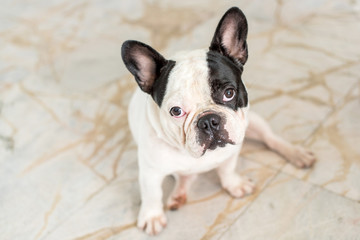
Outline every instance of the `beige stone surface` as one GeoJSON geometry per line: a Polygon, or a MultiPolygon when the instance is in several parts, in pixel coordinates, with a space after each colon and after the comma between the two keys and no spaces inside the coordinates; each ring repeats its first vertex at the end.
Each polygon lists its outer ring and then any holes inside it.
{"type": "Polygon", "coordinates": [[[359,239],[359,217],[360,205],[357,203],[310,184],[281,173],[271,182],[267,188],[240,218],[239,217],[219,239],[283,239],[359,239]],[[287,207],[291,201],[292,208],[287,207]]]}
{"type": "MultiPolygon", "coordinates": [[[[200,1],[141,0],[77,1],[64,0],[36,1],[13,0],[1,2],[0,15],[0,239],[108,239],[151,239],[134,227],[140,204],[136,148],[127,125],[127,105],[132,92],[136,85],[123,65],[120,54],[122,42],[131,38],[148,43],[168,57],[177,51],[208,47],[218,21],[229,7],[238,6],[245,12],[249,23],[249,57],[243,78],[248,89],[251,108],[266,118],[277,133],[294,143],[303,145],[313,150],[319,160],[312,169],[298,170],[259,143],[247,142],[239,159],[239,171],[255,180],[257,187],[255,194],[243,199],[233,199],[221,188],[216,174],[211,172],[201,175],[190,191],[188,204],[176,212],[166,211],[169,222],[168,226],[158,239],[360,239],[360,12],[360,1],[327,0],[315,1],[278,0],[200,1]]],[[[164,183],[164,190],[167,195],[174,183],[170,176],[164,183]]]]}

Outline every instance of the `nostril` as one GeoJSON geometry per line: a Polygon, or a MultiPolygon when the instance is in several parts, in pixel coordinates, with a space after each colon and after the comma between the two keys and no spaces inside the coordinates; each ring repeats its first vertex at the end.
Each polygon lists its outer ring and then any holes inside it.
{"type": "Polygon", "coordinates": [[[200,129],[206,132],[211,132],[214,130],[218,131],[220,126],[220,122],[221,120],[220,116],[213,114],[209,114],[200,118],[197,125],[199,129],[200,129]]]}
{"type": "Polygon", "coordinates": [[[219,124],[218,120],[217,120],[213,118],[212,120],[211,118],[211,125],[214,126],[218,126],[219,124]]]}
{"type": "Polygon", "coordinates": [[[205,120],[201,119],[200,120],[197,125],[198,125],[199,128],[205,130],[209,128],[209,126],[207,125],[209,125],[208,121],[203,121],[205,120]]]}
{"type": "Polygon", "coordinates": [[[218,116],[214,115],[215,116],[211,118],[210,121],[210,127],[215,130],[219,130],[220,120],[220,118],[218,116]]]}

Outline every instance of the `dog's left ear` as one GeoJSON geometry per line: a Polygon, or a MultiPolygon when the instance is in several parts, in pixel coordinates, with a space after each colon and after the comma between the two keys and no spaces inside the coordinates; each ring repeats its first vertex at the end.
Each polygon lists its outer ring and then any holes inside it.
{"type": "Polygon", "coordinates": [[[241,10],[237,7],[233,7],[228,10],[224,15],[220,21],[217,27],[209,49],[213,51],[216,51],[237,61],[244,65],[247,60],[248,56],[247,42],[246,41],[248,29],[247,21],[245,16],[241,10]]]}

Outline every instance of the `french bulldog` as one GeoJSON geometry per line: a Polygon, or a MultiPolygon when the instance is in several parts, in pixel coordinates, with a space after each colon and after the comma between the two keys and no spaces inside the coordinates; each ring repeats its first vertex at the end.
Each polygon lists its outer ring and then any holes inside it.
{"type": "Polygon", "coordinates": [[[167,224],[162,198],[162,181],[168,175],[174,175],[177,183],[167,202],[167,209],[176,210],[186,202],[188,189],[198,174],[211,170],[216,169],[222,186],[232,197],[239,198],[252,193],[255,187],[253,182],[247,178],[238,174],[235,170],[244,138],[252,139],[263,142],[271,149],[281,155],[297,167],[302,168],[311,167],[316,159],[313,153],[299,146],[295,146],[274,134],[268,124],[258,115],[249,111],[249,105],[247,91],[242,80],[242,75],[248,56],[247,38],[248,26],[245,15],[239,8],[233,7],[226,12],[219,22],[209,48],[180,53],[168,60],[151,47],[141,42],[129,40],[122,44],[122,58],[127,68],[133,75],[139,87],[135,92],[129,104],[129,125],[134,138],[138,146],[139,180],[141,195],[141,207],[136,225],[150,235],[159,234],[167,224]]]}

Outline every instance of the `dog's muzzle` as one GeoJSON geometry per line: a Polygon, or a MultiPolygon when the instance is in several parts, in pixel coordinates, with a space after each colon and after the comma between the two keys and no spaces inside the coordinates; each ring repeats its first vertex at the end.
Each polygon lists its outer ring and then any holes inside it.
{"type": "Polygon", "coordinates": [[[215,113],[209,113],[199,118],[197,123],[198,135],[198,143],[202,146],[204,146],[204,154],[207,149],[213,150],[219,147],[225,147],[226,143],[231,143],[228,132],[224,129],[225,121],[221,116],[215,113]]]}

